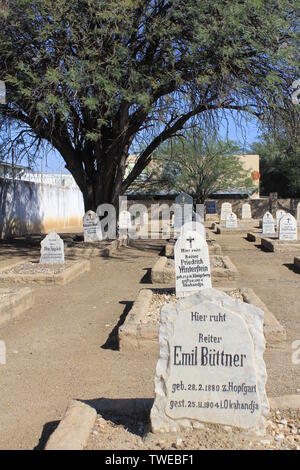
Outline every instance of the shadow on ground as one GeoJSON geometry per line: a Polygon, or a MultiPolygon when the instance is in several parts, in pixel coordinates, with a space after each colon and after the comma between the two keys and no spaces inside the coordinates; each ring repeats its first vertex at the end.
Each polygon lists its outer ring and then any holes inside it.
{"type": "Polygon", "coordinates": [[[107,341],[100,347],[103,349],[109,349],[115,351],[119,351],[119,337],[118,335],[119,329],[124,323],[128,314],[131,309],[133,305],[133,301],[119,301],[120,304],[125,306],[124,310],[117,324],[113,329],[109,335],[107,341]]]}
{"type": "Polygon", "coordinates": [[[41,436],[37,445],[33,450],[44,450],[45,447],[49,438],[54,431],[55,431],[58,426],[60,422],[61,421],[52,421],[54,422],[49,422],[44,425],[43,430],[41,436]]]}
{"type": "Polygon", "coordinates": [[[136,435],[143,437],[150,429],[150,415],[154,400],[151,398],[138,398],[134,399],[128,398],[118,399],[114,399],[100,398],[102,399],[83,400],[79,400],[95,409],[99,415],[101,415],[105,420],[109,420],[117,425],[124,425],[128,431],[136,435]]]}

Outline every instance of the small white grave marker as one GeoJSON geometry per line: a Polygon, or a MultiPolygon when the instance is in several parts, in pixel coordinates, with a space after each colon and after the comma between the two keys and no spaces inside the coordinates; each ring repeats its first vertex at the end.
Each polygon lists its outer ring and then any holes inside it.
{"type": "Polygon", "coordinates": [[[179,236],[181,228],[185,223],[192,221],[193,217],[193,198],[185,193],[181,193],[176,197],[175,201],[174,224],[174,235],[175,237],[179,236]]]}
{"type": "Polygon", "coordinates": [[[297,223],[295,218],[290,214],[286,214],[280,219],[279,228],[279,240],[297,240],[297,223]]]}
{"type": "Polygon", "coordinates": [[[64,264],[65,260],[64,259],[64,242],[57,233],[51,232],[42,240],[41,245],[41,251],[40,264],[64,264]]]}
{"type": "Polygon", "coordinates": [[[211,287],[211,273],[208,247],[205,238],[197,232],[193,231],[184,231],[177,241],[174,248],[174,249],[176,284],[176,297],[183,297],[197,291],[211,287]]]}
{"type": "Polygon", "coordinates": [[[275,234],[275,226],[274,219],[271,213],[270,212],[266,212],[263,217],[262,222],[262,231],[263,235],[267,235],[267,234],[271,235],[275,234]]]}
{"type": "Polygon", "coordinates": [[[95,212],[91,211],[87,211],[83,218],[84,241],[86,243],[93,243],[102,240],[101,231],[101,226],[98,215],[95,212]]]}
{"type": "Polygon", "coordinates": [[[249,203],[244,203],[242,207],[242,219],[252,219],[251,206],[249,203]]]}
{"type": "Polygon", "coordinates": [[[297,217],[296,215],[297,219],[297,225],[300,226],[300,201],[297,206],[297,217]]]}
{"type": "Polygon", "coordinates": [[[225,222],[225,228],[228,229],[233,229],[237,228],[238,224],[237,223],[237,215],[232,212],[229,214],[227,214],[225,222]]]}
{"type": "Polygon", "coordinates": [[[221,221],[226,221],[226,218],[228,214],[232,213],[232,207],[231,203],[223,203],[221,207],[221,221]]]}

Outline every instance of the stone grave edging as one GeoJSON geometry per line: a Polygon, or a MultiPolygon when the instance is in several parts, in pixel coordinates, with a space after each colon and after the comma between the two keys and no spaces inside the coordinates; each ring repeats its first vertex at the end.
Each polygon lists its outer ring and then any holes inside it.
{"type": "MultiPolygon", "coordinates": [[[[158,260],[153,267],[151,271],[151,279],[153,284],[169,284],[173,285],[175,282],[175,273],[173,268],[167,267],[168,259],[166,256],[161,256],[158,260]]],[[[215,281],[222,279],[234,280],[238,278],[239,274],[237,269],[228,256],[216,255],[221,257],[224,263],[224,268],[216,267],[212,268],[211,272],[212,280],[215,281]]]]}
{"type": "Polygon", "coordinates": [[[100,257],[110,257],[122,247],[125,246],[130,246],[130,240],[129,239],[125,240],[115,240],[111,241],[107,247],[103,248],[94,247],[86,248],[79,247],[73,246],[65,248],[65,254],[70,257],[79,257],[86,259],[88,259],[99,256],[100,257]]]}
{"type": "MultiPolygon", "coordinates": [[[[134,416],[140,420],[145,419],[150,413],[153,403],[153,399],[132,399],[124,400],[120,399],[118,404],[118,400],[111,399],[111,400],[103,398],[98,400],[93,400],[93,406],[73,399],[69,404],[66,412],[55,431],[50,436],[45,447],[45,451],[66,450],[83,450],[87,443],[94,426],[97,416],[97,412],[101,413],[105,412],[120,417],[134,416]]],[[[285,395],[277,397],[269,397],[270,408],[274,411],[287,409],[300,410],[300,395],[285,395]]]]}
{"type": "Polygon", "coordinates": [[[294,257],[294,271],[300,273],[300,256],[298,257],[294,257]]]}
{"type": "Polygon", "coordinates": [[[94,426],[97,416],[97,411],[89,405],[73,399],[69,404],[64,416],[56,429],[51,435],[44,449],[49,451],[58,450],[82,450],[86,446],[91,432],[94,426]]]}
{"type": "MultiPolygon", "coordinates": [[[[120,350],[133,351],[142,350],[148,350],[154,347],[158,347],[158,327],[151,323],[147,324],[142,322],[145,317],[145,313],[149,311],[155,289],[141,289],[138,294],[135,302],[126,319],[124,324],[119,328],[119,340],[120,350]]],[[[268,348],[286,340],[286,331],[273,314],[255,293],[252,288],[239,288],[245,302],[259,308],[264,311],[264,333],[268,348]]],[[[224,292],[230,292],[233,288],[224,287],[226,288],[218,287],[218,289],[224,292]]]]}
{"type": "Polygon", "coordinates": [[[90,261],[86,260],[76,261],[67,268],[66,267],[65,272],[57,274],[5,274],[6,271],[18,265],[24,264],[24,259],[23,261],[16,263],[13,265],[0,269],[0,284],[2,283],[6,284],[7,283],[22,284],[33,283],[42,285],[47,284],[55,284],[64,285],[70,282],[80,275],[86,272],[90,272],[90,261]]]}
{"type": "Polygon", "coordinates": [[[27,287],[20,289],[16,292],[14,292],[12,296],[8,298],[1,302],[0,307],[0,326],[6,323],[12,319],[18,316],[30,308],[34,305],[34,297],[33,292],[30,288],[27,287]]]}
{"type": "Polygon", "coordinates": [[[266,238],[261,238],[261,248],[265,250],[270,252],[285,253],[292,252],[296,250],[300,250],[300,240],[290,241],[286,241],[264,237],[266,238]]]}

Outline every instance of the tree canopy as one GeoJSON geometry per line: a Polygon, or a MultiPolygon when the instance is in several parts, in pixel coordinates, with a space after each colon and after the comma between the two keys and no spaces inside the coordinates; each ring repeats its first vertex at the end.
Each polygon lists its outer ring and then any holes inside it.
{"type": "Polygon", "coordinates": [[[297,42],[297,1],[290,0],[72,0],[10,0],[8,11],[1,15],[0,42],[0,80],[5,80],[7,91],[7,106],[0,105],[1,123],[17,123],[20,134],[27,134],[27,142],[46,140],[61,154],[83,194],[86,209],[94,209],[102,202],[116,202],[120,193],[124,193],[150,162],[153,153],[161,143],[174,136],[194,117],[212,127],[222,112],[245,112],[258,117],[264,124],[273,125],[291,105],[292,83],[299,76],[297,42]],[[126,162],[132,145],[139,142],[139,158],[129,174],[125,178],[126,162]]]}

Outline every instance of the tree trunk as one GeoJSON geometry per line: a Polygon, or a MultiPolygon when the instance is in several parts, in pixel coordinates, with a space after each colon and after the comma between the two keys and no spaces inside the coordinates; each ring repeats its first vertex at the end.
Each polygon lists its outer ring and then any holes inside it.
{"type": "Polygon", "coordinates": [[[121,196],[122,188],[122,184],[126,168],[127,154],[122,154],[119,158],[115,159],[111,158],[106,161],[102,161],[97,170],[92,180],[86,175],[86,182],[80,185],[81,190],[83,194],[85,211],[91,210],[96,212],[98,206],[105,203],[109,203],[114,205],[117,215],[119,208],[119,196],[121,196]]]}

